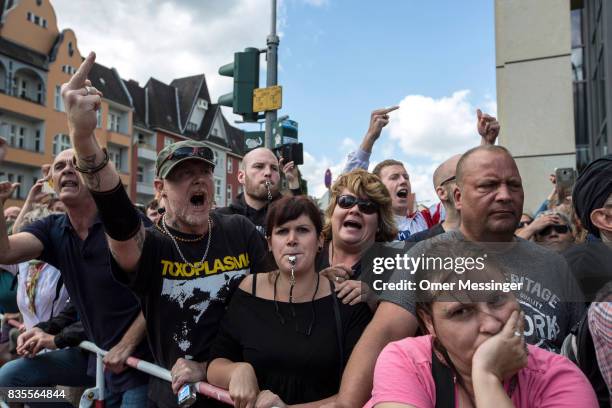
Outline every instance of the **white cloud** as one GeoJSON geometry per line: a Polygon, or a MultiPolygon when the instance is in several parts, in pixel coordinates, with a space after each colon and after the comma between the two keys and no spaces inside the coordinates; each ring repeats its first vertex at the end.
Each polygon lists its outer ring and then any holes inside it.
{"type": "Polygon", "coordinates": [[[321,157],[315,157],[307,151],[304,151],[304,164],[299,168],[304,179],[308,181],[308,189],[309,195],[319,198],[324,194],[326,190],[324,180],[325,171],[329,168],[332,174],[332,179],[335,180],[342,172],[344,165],[344,161],[340,162],[337,162],[325,156],[321,157]]]}
{"type": "MultiPolygon", "coordinates": [[[[75,31],[80,51],[84,55],[93,50],[97,52],[98,62],[106,66],[117,68],[122,77],[137,79],[143,86],[150,76],[168,83],[175,78],[205,73],[213,102],[221,94],[231,91],[232,80],[218,75],[218,67],[232,61],[234,52],[250,46],[264,49],[269,27],[270,12],[269,7],[262,7],[261,0],[185,0],[178,2],[155,0],[78,0],[54,0],[52,4],[55,9],[60,30],[70,28],[75,31]]],[[[262,67],[266,63],[262,57],[262,67]]]]}
{"type": "Polygon", "coordinates": [[[470,90],[455,91],[451,96],[438,99],[420,95],[408,95],[400,103],[400,109],[392,114],[389,126],[390,138],[397,142],[402,151],[409,156],[433,159],[435,161],[441,161],[456,153],[462,152],[479,143],[480,138],[476,130],[475,112],[476,108],[467,100],[470,90]]]}

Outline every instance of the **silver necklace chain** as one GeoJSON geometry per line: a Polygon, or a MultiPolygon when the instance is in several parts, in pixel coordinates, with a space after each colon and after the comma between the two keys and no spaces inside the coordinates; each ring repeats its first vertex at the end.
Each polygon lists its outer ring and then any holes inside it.
{"type": "MultiPolygon", "coordinates": [[[[179,247],[178,243],[175,238],[170,232],[165,221],[165,218],[167,214],[166,212],[162,217],[162,222],[161,222],[164,232],[170,237],[176,248],[184,263],[189,265],[192,269],[195,267],[193,263],[187,261],[185,257],[179,247]]],[[[206,258],[209,251],[211,241],[212,229],[212,222],[209,214],[208,223],[208,236],[206,248],[201,260],[199,264],[202,264],[206,258]]]]}

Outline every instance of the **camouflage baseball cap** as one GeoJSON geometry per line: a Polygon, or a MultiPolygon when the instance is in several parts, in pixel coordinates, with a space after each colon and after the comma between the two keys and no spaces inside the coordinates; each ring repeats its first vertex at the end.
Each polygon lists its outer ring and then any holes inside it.
{"type": "Polygon", "coordinates": [[[213,151],[202,142],[193,140],[186,140],[171,144],[160,151],[157,157],[156,164],[156,176],[162,179],[165,179],[173,168],[178,164],[187,160],[196,159],[203,161],[208,164],[214,169],[215,168],[213,151]]]}

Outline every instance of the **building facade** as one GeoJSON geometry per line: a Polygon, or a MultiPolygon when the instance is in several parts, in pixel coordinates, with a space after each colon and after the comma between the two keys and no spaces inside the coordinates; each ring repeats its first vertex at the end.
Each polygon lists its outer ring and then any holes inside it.
{"type": "MultiPolygon", "coordinates": [[[[84,60],[78,48],[76,34],[70,29],[59,31],[54,10],[49,0],[0,0],[0,135],[8,141],[9,147],[7,156],[0,170],[0,179],[22,183],[7,205],[21,205],[31,187],[41,176],[41,165],[51,163],[58,152],[70,147],[67,120],[60,92],[62,84],[68,81],[84,60]]],[[[215,171],[215,200],[219,206],[226,205],[231,194],[238,193],[237,179],[231,175],[236,172],[244,152],[244,134],[226,121],[217,105],[211,103],[204,75],[176,79],[168,85],[151,78],[143,88],[134,81],[123,81],[116,69],[95,63],[88,78],[104,94],[95,135],[102,146],[106,147],[132,200],[143,204],[154,198],[153,182],[156,156],[163,147],[174,142],[191,138],[204,141],[213,149],[217,163],[215,171]]]]}
{"type": "Polygon", "coordinates": [[[547,177],[555,168],[570,167],[580,170],[593,159],[609,153],[612,140],[607,120],[612,114],[610,89],[605,87],[605,79],[612,74],[608,39],[612,36],[609,30],[612,22],[612,3],[600,0],[495,0],[496,64],[498,115],[501,125],[500,144],[508,148],[515,158],[523,179],[525,191],[525,211],[534,211],[548,194],[552,187],[547,177]]]}

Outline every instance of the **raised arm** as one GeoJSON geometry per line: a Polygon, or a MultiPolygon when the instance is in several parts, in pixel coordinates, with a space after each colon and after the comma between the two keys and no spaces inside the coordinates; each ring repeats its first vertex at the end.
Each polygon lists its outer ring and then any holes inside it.
{"type": "MultiPolygon", "coordinates": [[[[13,264],[37,258],[42,252],[44,248],[41,242],[33,235],[29,233],[19,233],[8,236],[7,228],[5,219],[3,215],[4,211],[4,205],[6,201],[12,194],[18,185],[18,183],[0,182],[0,264],[13,264]]],[[[0,146],[0,155],[2,150],[0,146]]]]}
{"type": "Polygon", "coordinates": [[[144,227],[122,184],[121,180],[105,149],[101,148],[94,134],[97,122],[97,111],[100,107],[102,94],[92,86],[87,77],[95,61],[95,54],[91,52],[68,83],[62,85],[62,95],[68,116],[70,136],[75,152],[77,170],[82,173],[86,185],[90,191],[98,209],[99,215],[104,225],[112,255],[122,269],[129,273],[136,270],[141,255],[144,238],[144,227]]]}
{"type": "Polygon", "coordinates": [[[46,198],[50,196],[50,194],[46,193],[42,190],[43,185],[47,180],[43,178],[38,180],[32,187],[29,192],[24,204],[18,216],[13,225],[13,232],[20,232],[26,214],[34,209],[34,205],[42,202],[46,198]]]}
{"type": "Polygon", "coordinates": [[[479,109],[477,109],[477,128],[478,132],[481,136],[481,141],[480,145],[494,145],[496,141],[500,131],[500,125],[496,118],[485,113],[484,113],[479,109]]]}
{"type": "Polygon", "coordinates": [[[375,143],[380,136],[383,128],[389,123],[389,113],[399,108],[399,106],[392,106],[392,107],[374,110],[371,114],[369,127],[358,150],[349,154],[347,160],[343,173],[347,173],[355,169],[360,168],[368,170],[369,162],[369,158],[375,143]]]}

